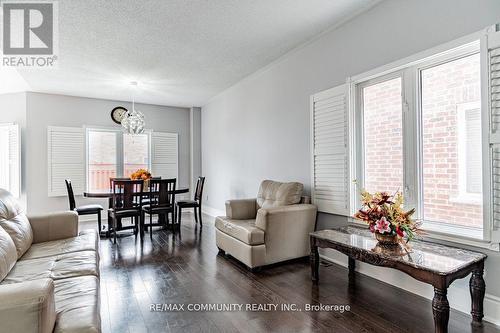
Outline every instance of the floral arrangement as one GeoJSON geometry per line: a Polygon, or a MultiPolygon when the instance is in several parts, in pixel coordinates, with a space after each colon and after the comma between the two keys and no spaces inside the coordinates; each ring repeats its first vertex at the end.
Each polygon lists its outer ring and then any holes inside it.
{"type": "Polygon", "coordinates": [[[362,207],[354,216],[355,218],[366,222],[369,226],[371,232],[377,234],[396,237],[399,243],[403,238],[407,238],[407,242],[411,241],[416,235],[421,233],[421,230],[419,229],[420,223],[415,221],[411,216],[415,213],[415,208],[404,212],[403,205],[404,201],[403,196],[399,191],[392,195],[385,192],[378,192],[372,194],[362,189],[361,194],[362,207]]]}
{"type": "Polygon", "coordinates": [[[131,174],[130,177],[131,180],[147,180],[151,179],[152,175],[151,174],[148,170],[144,169],[138,169],[138,170],[131,174]]]}

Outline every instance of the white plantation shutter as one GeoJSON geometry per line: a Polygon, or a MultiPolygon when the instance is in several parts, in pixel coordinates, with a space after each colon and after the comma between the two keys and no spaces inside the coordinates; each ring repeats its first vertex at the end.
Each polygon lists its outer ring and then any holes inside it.
{"type": "Polygon", "coordinates": [[[82,194],[85,187],[85,163],[84,148],[85,138],[83,128],[63,127],[48,127],[47,136],[48,134],[48,196],[63,196],[67,195],[65,183],[65,179],[71,179],[73,188],[75,195],[82,194]]]}
{"type": "MultiPolygon", "coordinates": [[[[488,85],[487,103],[489,106],[489,150],[491,174],[491,194],[486,194],[492,196],[486,199],[491,199],[491,206],[490,210],[491,214],[492,228],[491,241],[500,241],[500,32],[494,32],[487,35],[487,61],[483,61],[486,65],[487,70],[483,72],[483,76],[488,82],[484,85],[488,85]]],[[[489,185],[489,182],[484,182],[489,185]]]]}
{"type": "Polygon", "coordinates": [[[21,145],[20,138],[20,129],[18,124],[0,124],[0,187],[7,190],[17,197],[20,196],[20,150],[21,145]]]}
{"type": "Polygon", "coordinates": [[[153,176],[160,176],[163,178],[178,178],[178,133],[167,133],[153,132],[152,137],[152,172],[153,176]]]}
{"type": "Polygon", "coordinates": [[[348,110],[347,85],[342,85],[316,94],[311,97],[311,118],[312,170],[312,200],[321,212],[343,215],[349,215],[349,185],[348,130],[348,110]]]}

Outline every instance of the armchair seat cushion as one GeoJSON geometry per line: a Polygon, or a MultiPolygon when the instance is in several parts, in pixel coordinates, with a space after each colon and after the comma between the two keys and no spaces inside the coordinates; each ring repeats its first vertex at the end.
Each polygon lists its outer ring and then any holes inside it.
{"type": "Polygon", "coordinates": [[[241,241],[249,245],[257,245],[264,244],[264,234],[265,234],[263,230],[255,226],[255,219],[243,220],[234,220],[224,216],[218,216],[215,221],[215,225],[216,229],[241,241]]]}
{"type": "Polygon", "coordinates": [[[68,253],[51,257],[47,257],[35,259],[19,260],[2,282],[0,284],[7,284],[28,281],[45,278],[49,278],[56,280],[85,275],[90,275],[99,276],[98,255],[95,251],[79,251],[81,252],[68,253]]]}
{"type": "Polygon", "coordinates": [[[33,244],[31,247],[19,260],[35,259],[39,258],[56,256],[62,254],[83,251],[92,250],[96,251],[98,248],[98,238],[96,230],[84,230],[76,237],[69,238],[33,244]]]}
{"type": "Polygon", "coordinates": [[[93,276],[83,276],[59,280],[54,281],[55,291],[56,324],[53,332],[63,332],[67,333],[74,332],[100,332],[99,297],[99,281],[97,277],[93,276]]]}

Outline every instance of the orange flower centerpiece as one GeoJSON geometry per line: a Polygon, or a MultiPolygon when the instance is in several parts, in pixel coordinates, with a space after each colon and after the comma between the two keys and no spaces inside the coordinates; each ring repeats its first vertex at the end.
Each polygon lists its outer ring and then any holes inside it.
{"type": "Polygon", "coordinates": [[[144,186],[147,187],[149,186],[149,180],[150,180],[152,176],[151,174],[148,170],[144,169],[138,169],[138,170],[131,174],[130,177],[131,180],[143,180],[144,182],[144,186]]]}
{"type": "Polygon", "coordinates": [[[374,233],[381,246],[396,245],[403,242],[406,237],[406,244],[417,236],[416,235],[422,233],[419,228],[420,224],[411,217],[414,213],[415,209],[404,211],[403,206],[404,201],[403,196],[399,191],[390,196],[387,192],[377,192],[373,195],[362,189],[361,194],[362,207],[354,216],[354,217],[367,223],[371,232],[374,233]]]}

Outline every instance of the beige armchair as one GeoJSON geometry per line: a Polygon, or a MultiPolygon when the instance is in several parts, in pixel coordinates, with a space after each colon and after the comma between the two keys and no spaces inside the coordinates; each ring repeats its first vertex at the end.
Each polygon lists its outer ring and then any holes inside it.
{"type": "Polygon", "coordinates": [[[226,205],[226,216],[220,216],[215,219],[216,235],[216,243],[219,251],[227,253],[242,262],[250,268],[254,268],[291,259],[308,256],[310,252],[309,241],[309,233],[314,231],[317,211],[316,206],[309,204],[309,198],[302,196],[303,186],[300,182],[284,183],[266,180],[261,183],[257,199],[251,199],[227,200],[226,205]]]}

